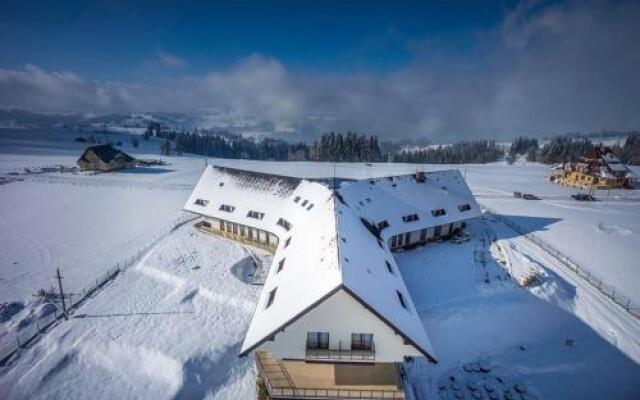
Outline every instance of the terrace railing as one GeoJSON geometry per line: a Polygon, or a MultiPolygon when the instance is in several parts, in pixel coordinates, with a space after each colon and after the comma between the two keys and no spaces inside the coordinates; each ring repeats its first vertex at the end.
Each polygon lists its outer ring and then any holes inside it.
{"type": "Polygon", "coordinates": [[[332,349],[314,349],[306,348],[306,360],[319,361],[329,361],[338,362],[342,361],[349,362],[375,362],[375,345],[373,342],[372,345],[371,350],[354,350],[332,349]]]}

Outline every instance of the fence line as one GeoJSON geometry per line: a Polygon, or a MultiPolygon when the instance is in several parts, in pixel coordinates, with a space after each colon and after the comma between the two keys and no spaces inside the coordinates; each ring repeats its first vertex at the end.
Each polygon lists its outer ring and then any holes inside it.
{"type": "Polygon", "coordinates": [[[514,222],[510,219],[501,215],[488,207],[483,206],[491,215],[505,224],[528,240],[540,247],[553,256],[564,266],[573,272],[580,278],[588,283],[634,317],[640,320],[640,307],[632,303],[631,299],[618,292],[616,288],[582,267],[568,256],[546,242],[542,240],[532,233],[527,233],[526,229],[514,222]]]}
{"type": "Polygon", "coordinates": [[[130,189],[139,189],[150,190],[157,189],[177,191],[190,191],[194,189],[194,184],[167,183],[148,181],[133,181],[119,180],[111,178],[103,178],[68,176],[58,176],[44,175],[26,174],[19,177],[34,182],[52,184],[66,184],[76,186],[109,187],[114,187],[130,189]]]}
{"type": "MultiPolygon", "coordinates": [[[[161,240],[177,229],[186,224],[199,218],[199,216],[194,216],[186,214],[173,220],[161,230],[146,244],[140,248],[132,255],[121,261],[116,263],[113,267],[102,273],[91,282],[73,294],[65,294],[65,301],[68,301],[68,315],[70,315],[108,283],[114,279],[121,273],[135,264],[152,248],[161,240]]],[[[35,320],[35,324],[31,322],[29,325],[15,333],[15,341],[10,341],[0,347],[0,366],[4,365],[21,349],[26,347],[41,335],[53,327],[56,323],[64,320],[65,316],[56,306],[52,308],[51,312],[44,316],[35,320]]]]}

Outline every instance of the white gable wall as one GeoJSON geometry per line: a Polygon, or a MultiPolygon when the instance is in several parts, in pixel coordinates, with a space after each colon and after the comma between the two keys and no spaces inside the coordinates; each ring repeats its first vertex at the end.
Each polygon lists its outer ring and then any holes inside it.
{"type": "MultiPolygon", "coordinates": [[[[260,349],[273,353],[277,358],[292,359],[305,359],[307,332],[330,332],[330,349],[339,349],[341,343],[343,350],[350,350],[352,333],[372,333],[376,352],[375,357],[375,362],[402,362],[404,356],[419,356],[423,355],[411,345],[405,345],[403,337],[395,333],[393,329],[377,317],[345,291],[341,289],[323,302],[294,322],[282,332],[276,334],[274,341],[268,341],[261,345],[260,349]]],[[[397,312],[411,312],[402,309],[397,312]]]]}

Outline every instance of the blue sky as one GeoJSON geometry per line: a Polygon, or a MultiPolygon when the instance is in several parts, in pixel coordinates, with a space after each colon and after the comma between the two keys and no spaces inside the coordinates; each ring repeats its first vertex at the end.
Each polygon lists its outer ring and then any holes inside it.
{"type": "Polygon", "coordinates": [[[18,68],[28,63],[55,70],[71,70],[94,79],[132,81],[156,73],[158,53],[173,56],[183,72],[197,74],[226,66],[238,59],[256,53],[274,57],[294,71],[316,71],[334,73],[360,71],[383,73],[406,65],[414,57],[415,47],[425,42],[437,42],[440,47],[452,52],[470,51],[469,47],[478,33],[489,30],[498,25],[514,2],[500,1],[431,2],[375,1],[319,1],[251,2],[241,1],[172,3],[168,2],[102,2],[54,1],[32,2],[5,0],[0,7],[0,67],[18,68]]]}
{"type": "Polygon", "coordinates": [[[388,137],[425,137],[437,140],[484,137],[497,138],[528,135],[639,129],[640,119],[638,66],[640,62],[640,3],[636,0],[558,0],[444,1],[432,2],[374,1],[220,2],[34,2],[3,0],[0,4],[0,107],[51,111],[104,113],[165,111],[192,114],[223,113],[233,120],[254,120],[258,129],[311,136],[331,130],[352,130],[388,137]]]}

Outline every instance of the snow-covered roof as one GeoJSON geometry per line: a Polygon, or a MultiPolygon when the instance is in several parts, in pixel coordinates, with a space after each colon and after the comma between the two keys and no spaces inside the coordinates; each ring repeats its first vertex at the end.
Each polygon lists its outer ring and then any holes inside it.
{"type": "Polygon", "coordinates": [[[262,229],[276,234],[280,238],[271,268],[240,352],[247,354],[338,290],[343,289],[389,325],[424,355],[434,360],[432,347],[387,243],[390,235],[472,218],[481,212],[458,171],[441,171],[424,174],[424,179],[411,175],[356,181],[343,181],[337,191],[323,183],[302,179],[208,166],[184,207],[188,211],[262,229]],[[381,241],[363,221],[377,223],[387,219],[389,226],[381,231],[381,241]],[[409,214],[418,214],[418,221],[404,222],[402,217],[409,214]],[[444,207],[446,215],[434,217],[430,210],[444,207]],[[409,310],[401,309],[397,292],[402,293],[409,310]],[[249,210],[265,214],[261,219],[249,218],[249,210]],[[289,230],[277,223],[281,218],[291,223],[289,230]],[[458,205],[469,204],[469,210],[460,211],[458,205]],[[390,263],[393,273],[387,269],[386,262],[390,263]],[[269,297],[274,297],[268,308],[269,297]],[[283,268],[277,268],[283,259],[283,268]]]}

